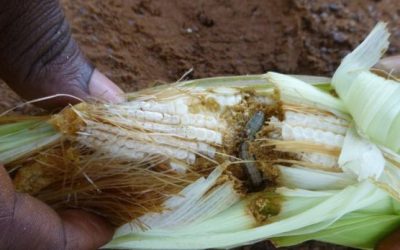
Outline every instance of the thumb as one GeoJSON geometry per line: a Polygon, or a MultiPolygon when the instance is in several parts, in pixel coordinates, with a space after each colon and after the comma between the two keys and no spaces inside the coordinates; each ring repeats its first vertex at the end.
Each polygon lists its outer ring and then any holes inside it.
{"type": "MultiPolygon", "coordinates": [[[[45,83],[41,86],[45,90],[37,91],[35,93],[35,98],[42,101],[35,102],[36,105],[49,110],[52,110],[64,107],[69,104],[75,104],[81,101],[86,101],[90,100],[103,101],[113,103],[119,103],[125,101],[124,93],[117,85],[95,68],[89,79],[86,83],[82,83],[83,78],[75,77],[65,77],[57,81],[53,81],[53,85],[49,87],[45,83]],[[81,84],[77,84],[77,79],[80,79],[81,84]]],[[[28,92],[35,92],[29,87],[25,90],[28,92]]],[[[24,97],[24,94],[20,95],[24,97]]]]}
{"type": "Polygon", "coordinates": [[[62,212],[58,214],[48,206],[42,202],[28,195],[15,192],[11,181],[5,169],[0,165],[0,249],[13,249],[17,250],[21,249],[54,249],[67,250],[71,249],[84,250],[96,249],[108,242],[111,238],[114,230],[101,218],[95,215],[79,210],[70,210],[62,212]]]}
{"type": "MultiPolygon", "coordinates": [[[[75,104],[81,99],[93,98],[114,102],[122,99],[117,95],[123,92],[113,83],[97,71],[87,59],[72,36],[69,24],[58,0],[51,0],[47,1],[37,0],[23,1],[8,1],[11,4],[0,4],[0,29],[3,33],[0,37],[0,77],[16,92],[22,97],[28,100],[42,100],[34,103],[48,109],[59,108],[68,104],[75,104]]],[[[2,3],[7,1],[0,1],[2,3]]]]}
{"type": "MultiPolygon", "coordinates": [[[[53,98],[37,103],[38,105],[47,109],[52,109],[56,108],[63,107],[69,104],[75,104],[82,100],[86,101],[89,100],[103,101],[113,103],[119,103],[125,101],[124,93],[117,85],[96,69],[94,69],[90,77],[89,81],[85,84],[76,84],[75,82],[76,78],[70,81],[66,77],[61,81],[57,81],[55,85],[48,89],[53,89],[50,93],[55,95],[60,94],[66,94],[65,96],[61,96],[53,98]]],[[[44,93],[37,92],[39,95],[44,93]]]]}

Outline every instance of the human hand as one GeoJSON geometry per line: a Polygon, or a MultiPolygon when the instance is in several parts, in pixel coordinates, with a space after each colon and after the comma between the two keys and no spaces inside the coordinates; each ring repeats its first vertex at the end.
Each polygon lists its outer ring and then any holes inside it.
{"type": "Polygon", "coordinates": [[[68,23],[57,0],[27,0],[0,0],[0,77],[8,83],[11,88],[24,98],[29,100],[61,94],[75,96],[76,98],[66,96],[49,99],[38,104],[50,109],[63,106],[67,103],[78,103],[80,98],[84,100],[89,98],[102,99],[113,102],[123,101],[122,92],[117,86],[98,71],[88,62],[71,35],[68,23]]]}
{"type": "MultiPolygon", "coordinates": [[[[122,100],[122,91],[113,83],[98,71],[88,62],[71,36],[68,24],[57,0],[12,0],[0,0],[0,77],[4,80],[20,95],[28,100],[59,94],[65,94],[78,97],[59,97],[38,103],[42,106],[50,109],[77,102],[81,99],[88,99],[92,97],[113,102],[118,102],[122,100]]],[[[4,168],[0,165],[0,249],[95,249],[101,246],[111,239],[113,230],[103,219],[95,215],[79,210],[69,210],[58,213],[40,201],[28,195],[15,192],[11,181],[4,168]]]]}
{"type": "Polygon", "coordinates": [[[28,195],[15,192],[13,185],[7,173],[4,168],[0,165],[0,249],[47,249],[51,250],[56,249],[64,250],[71,249],[96,249],[105,244],[112,237],[113,231],[109,225],[99,217],[80,210],[70,210],[58,213],[40,201],[28,195]]]}

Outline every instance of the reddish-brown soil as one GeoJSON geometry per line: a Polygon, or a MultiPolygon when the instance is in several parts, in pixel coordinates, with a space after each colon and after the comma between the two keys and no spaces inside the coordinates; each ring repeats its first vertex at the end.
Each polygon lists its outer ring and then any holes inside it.
{"type": "MultiPolygon", "coordinates": [[[[331,75],[341,58],[353,48],[379,19],[389,21],[392,32],[392,45],[389,53],[396,53],[400,48],[400,31],[397,27],[400,6],[396,0],[358,0],[354,1],[284,0],[265,1],[261,0],[199,0],[195,1],[175,0],[162,1],[148,0],[62,0],[75,37],[93,63],[126,91],[131,91],[160,82],[169,82],[179,79],[183,73],[193,67],[193,72],[189,77],[196,78],[211,76],[260,73],[272,70],[281,72],[326,75],[331,75]]],[[[0,101],[0,108],[15,106],[19,99],[9,92],[4,92],[0,101]]]]}
{"type": "MultiPolygon", "coordinates": [[[[389,53],[396,53],[400,48],[400,31],[397,27],[399,19],[400,6],[396,0],[359,0],[351,1],[295,0],[274,0],[270,1],[258,0],[198,0],[194,1],[176,0],[161,1],[151,0],[62,0],[71,23],[74,35],[93,63],[126,91],[131,91],[160,82],[169,82],[179,79],[190,67],[194,70],[190,77],[197,78],[210,76],[260,73],[272,70],[281,72],[326,75],[331,75],[341,58],[353,48],[367,33],[378,20],[385,20],[389,22],[392,32],[392,45],[389,53]]],[[[0,108],[14,106],[19,100],[9,92],[4,92],[0,101],[0,108]]]]}
{"type": "Polygon", "coordinates": [[[267,1],[217,0],[190,1],[180,0],[157,1],[145,0],[141,1],[123,0],[63,0],[72,24],[73,32],[90,59],[104,72],[127,91],[138,89],[158,81],[169,82],[179,79],[183,73],[193,67],[194,71],[191,77],[198,78],[210,76],[260,73],[272,70],[288,73],[301,73],[329,75],[333,72],[342,57],[352,49],[369,31],[378,20],[387,20],[393,29],[391,54],[400,48],[400,30],[395,28],[398,23],[398,13],[400,6],[396,0],[388,1],[319,1],[284,0],[267,1]]]}
{"type": "MultiPolygon", "coordinates": [[[[197,78],[212,76],[261,73],[271,70],[282,72],[321,75],[330,75],[343,57],[363,38],[378,20],[388,21],[392,32],[392,44],[388,54],[398,53],[400,49],[400,30],[398,26],[400,7],[398,0],[357,0],[353,1],[293,0],[192,0],[62,0],[75,37],[90,60],[102,71],[126,91],[132,91],[161,82],[170,82],[179,79],[183,73],[192,68],[194,72],[188,77],[197,78]]],[[[2,90],[0,101],[0,110],[14,106],[21,101],[8,90],[2,90]]],[[[300,249],[334,249],[324,245],[314,245],[300,249]]]]}

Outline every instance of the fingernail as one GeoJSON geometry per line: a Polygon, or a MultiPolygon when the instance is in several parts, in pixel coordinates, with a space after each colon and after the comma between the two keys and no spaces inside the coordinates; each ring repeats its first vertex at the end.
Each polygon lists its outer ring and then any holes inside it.
{"type": "Polygon", "coordinates": [[[120,103],[125,101],[124,92],[114,83],[104,75],[96,69],[95,69],[92,75],[91,79],[89,83],[89,89],[90,95],[96,99],[98,99],[113,103],[120,103]]]}

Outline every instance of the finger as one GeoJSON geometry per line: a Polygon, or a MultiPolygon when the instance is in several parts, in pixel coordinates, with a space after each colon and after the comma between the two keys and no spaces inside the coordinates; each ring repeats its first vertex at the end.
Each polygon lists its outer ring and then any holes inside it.
{"type": "Polygon", "coordinates": [[[0,166],[0,249],[62,249],[65,244],[64,239],[64,232],[62,226],[61,220],[57,214],[50,208],[43,203],[28,195],[16,193],[11,180],[3,166],[0,166]]]}
{"type": "Polygon", "coordinates": [[[15,205],[12,218],[7,221],[0,230],[0,249],[33,249],[88,250],[97,249],[109,241],[113,234],[113,229],[99,217],[85,212],[76,210],[65,212],[60,215],[44,203],[26,194],[17,194],[15,205]]]}
{"type": "Polygon", "coordinates": [[[89,84],[88,84],[90,96],[95,98],[101,100],[113,103],[119,103],[124,101],[125,100],[123,91],[114,83],[110,80],[104,75],[102,73],[95,69],[90,80],[89,84]]]}
{"type": "Polygon", "coordinates": [[[14,210],[15,198],[14,192],[11,180],[9,177],[7,172],[1,164],[0,167],[0,249],[5,249],[8,243],[5,241],[9,240],[5,232],[5,230],[9,225],[12,220],[14,210]]]}
{"type": "Polygon", "coordinates": [[[374,67],[375,68],[386,71],[388,73],[396,77],[399,77],[400,75],[400,55],[395,55],[397,56],[393,56],[384,58],[377,63],[374,67]]]}
{"type": "Polygon", "coordinates": [[[61,213],[60,214],[63,221],[65,233],[65,237],[67,245],[66,249],[97,249],[107,243],[112,238],[113,232],[112,227],[101,218],[95,215],[79,210],[68,210],[61,213]]]}
{"type": "Polygon", "coordinates": [[[55,89],[51,92],[55,94],[54,95],[45,100],[38,102],[38,106],[51,110],[64,107],[69,104],[76,104],[82,101],[102,101],[112,103],[119,103],[125,101],[124,93],[118,86],[99,71],[95,69],[88,82],[86,88],[80,84],[75,83],[72,78],[69,82],[67,77],[64,83],[60,82],[59,85],[55,85],[55,89]]]}
{"type": "Polygon", "coordinates": [[[12,182],[7,172],[4,167],[0,165],[0,212],[0,218],[3,218],[9,215],[13,208],[15,197],[13,186],[12,182]]]}
{"type": "Polygon", "coordinates": [[[0,37],[0,71],[0,77],[22,97],[38,105],[51,110],[62,107],[68,104],[75,104],[82,100],[90,99],[91,94],[98,99],[114,102],[121,100],[117,93],[122,93],[118,87],[97,71],[94,71],[94,67],[86,58],[76,42],[72,37],[70,27],[58,0],[42,1],[43,0],[15,1],[0,0],[0,13],[4,14],[0,20],[0,29],[3,33],[0,37]]]}
{"type": "Polygon", "coordinates": [[[45,204],[42,202],[28,195],[16,193],[15,205],[12,216],[0,230],[0,235],[3,237],[0,241],[0,249],[13,249],[17,250],[28,249],[64,249],[65,243],[64,232],[61,220],[57,213],[45,204]]]}
{"type": "Polygon", "coordinates": [[[97,249],[109,241],[113,234],[113,228],[101,218],[97,216],[83,211],[75,210],[65,211],[59,214],[42,202],[26,194],[15,193],[11,180],[4,168],[0,165],[0,249],[77,249],[82,250],[97,249]]]}
{"type": "Polygon", "coordinates": [[[381,242],[380,243],[377,249],[380,250],[399,250],[400,248],[400,229],[399,229],[386,238],[381,242]]]}
{"type": "MultiPolygon", "coordinates": [[[[92,100],[99,101],[103,101],[111,103],[120,103],[125,100],[124,93],[118,86],[100,72],[95,69],[91,75],[87,83],[79,83],[75,81],[73,76],[70,77],[66,76],[63,82],[59,81],[58,83],[50,87],[54,89],[49,92],[54,94],[37,103],[37,105],[50,110],[56,110],[71,104],[76,104],[82,101],[88,101],[92,100]]],[[[81,65],[85,64],[83,61],[81,65]]]]}

